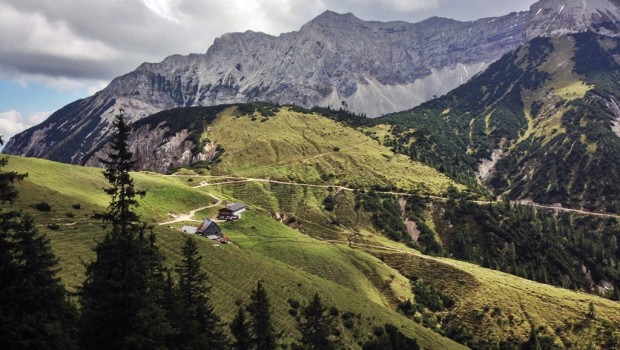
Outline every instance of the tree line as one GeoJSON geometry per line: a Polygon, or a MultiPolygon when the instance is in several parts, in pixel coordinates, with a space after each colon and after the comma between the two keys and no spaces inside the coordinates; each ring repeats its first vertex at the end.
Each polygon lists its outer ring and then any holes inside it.
{"type": "MultiPolygon", "coordinates": [[[[130,173],[135,165],[127,141],[130,129],[123,116],[119,114],[114,121],[115,135],[107,159],[100,159],[105,166],[104,175],[110,185],[103,190],[111,197],[108,209],[96,215],[106,226],[106,236],[94,247],[95,259],[86,266],[85,280],[77,293],[77,304],[71,301],[66,290],[58,277],[58,260],[52,251],[49,239],[38,232],[31,217],[18,211],[0,211],[0,349],[205,349],[270,350],[280,345],[273,325],[269,298],[263,282],[259,280],[246,305],[239,304],[232,322],[226,325],[217,314],[211,301],[207,275],[201,268],[201,259],[196,240],[188,235],[181,249],[181,260],[172,271],[165,266],[166,258],[157,246],[155,234],[136,213],[139,197],[146,194],[136,188],[130,173]]],[[[292,349],[338,349],[343,347],[334,314],[330,312],[317,292],[302,308],[296,320],[300,338],[293,342],[292,349]]],[[[0,162],[0,203],[11,203],[19,196],[14,184],[28,175],[1,171],[9,161],[4,157],[0,162]]],[[[372,350],[376,344],[392,341],[417,345],[414,340],[407,338],[393,326],[386,325],[385,331],[361,346],[372,350]]]]}

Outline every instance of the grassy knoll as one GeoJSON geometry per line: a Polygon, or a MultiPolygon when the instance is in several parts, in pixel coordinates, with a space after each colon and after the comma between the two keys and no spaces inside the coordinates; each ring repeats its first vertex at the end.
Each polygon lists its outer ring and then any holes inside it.
{"type": "Polygon", "coordinates": [[[252,118],[248,116],[238,116],[235,107],[222,112],[213,124],[206,136],[211,140],[221,145],[225,150],[220,163],[213,167],[213,173],[298,181],[312,183],[352,184],[364,187],[378,184],[393,185],[406,189],[419,189],[435,193],[443,192],[453,182],[432,168],[410,160],[407,156],[396,154],[361,132],[321,116],[313,114],[303,114],[283,107],[275,116],[267,118],[252,118]]]}

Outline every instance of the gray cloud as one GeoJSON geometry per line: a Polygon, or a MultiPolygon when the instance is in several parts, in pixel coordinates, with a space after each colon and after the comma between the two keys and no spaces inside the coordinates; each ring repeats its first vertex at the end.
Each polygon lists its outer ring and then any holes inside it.
{"type": "Polygon", "coordinates": [[[205,52],[215,38],[225,33],[248,30],[261,31],[274,35],[299,29],[303,24],[327,9],[339,12],[351,12],[364,20],[403,20],[413,22],[435,15],[463,20],[506,14],[516,10],[525,10],[535,1],[531,0],[516,4],[512,1],[486,0],[301,0],[176,0],[57,0],[51,1],[29,0],[0,0],[0,69],[0,79],[35,79],[43,77],[50,81],[61,79],[105,81],[132,70],[143,62],[157,62],[172,54],[186,54],[194,52],[205,52]]]}

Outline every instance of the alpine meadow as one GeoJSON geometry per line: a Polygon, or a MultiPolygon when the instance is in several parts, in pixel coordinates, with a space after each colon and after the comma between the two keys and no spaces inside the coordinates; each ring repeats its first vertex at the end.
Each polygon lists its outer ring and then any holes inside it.
{"type": "MultiPolygon", "coordinates": [[[[0,349],[214,349],[229,350],[428,349],[620,349],[620,0],[540,0],[525,11],[467,21],[433,17],[419,22],[363,20],[352,14],[327,10],[296,30],[274,36],[257,31],[220,34],[205,53],[169,56],[159,63],[146,63],[109,81],[105,88],[57,110],[29,129],[24,115],[0,113],[0,119],[22,127],[2,126],[0,165],[0,349]]],[[[301,8],[285,0],[277,10],[269,0],[232,5],[240,18],[233,21],[223,7],[191,1],[154,1],[127,5],[137,24],[125,27],[131,17],[118,17],[119,27],[99,36],[98,19],[89,12],[77,20],[61,0],[57,8],[28,2],[4,5],[6,24],[18,12],[33,26],[30,42],[42,33],[64,33],[46,49],[50,60],[20,71],[31,79],[52,70],[64,72],[45,81],[71,85],[65,77],[95,63],[100,72],[113,72],[121,57],[141,57],[138,52],[156,52],[152,45],[137,46],[146,33],[136,28],[143,19],[156,15],[150,35],[168,46],[176,32],[199,25],[190,22],[207,9],[217,15],[219,23],[238,24],[249,12],[247,25],[293,23],[301,8]],[[53,43],[63,43],[64,55],[54,56],[53,43]]],[[[410,5],[366,2],[358,4],[359,13],[398,17],[435,10],[439,16],[464,8],[449,1],[423,5],[413,0],[410,5]]],[[[19,67],[39,61],[25,42],[19,67]]],[[[103,18],[116,5],[87,3],[103,18]]],[[[0,58],[0,90],[11,72],[0,58]]],[[[474,0],[462,16],[484,5],[474,0]]],[[[338,11],[351,5],[323,1],[338,11]]]]}

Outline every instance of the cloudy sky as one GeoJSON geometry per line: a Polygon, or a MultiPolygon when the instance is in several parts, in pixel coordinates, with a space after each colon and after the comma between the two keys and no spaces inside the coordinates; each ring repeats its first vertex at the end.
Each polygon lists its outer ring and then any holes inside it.
{"type": "Polygon", "coordinates": [[[488,0],[218,0],[0,0],[0,107],[0,134],[6,139],[12,135],[44,120],[49,114],[70,102],[90,95],[103,88],[115,77],[133,70],[142,62],[159,62],[170,54],[204,53],[215,38],[225,33],[252,30],[276,35],[297,30],[304,24],[327,9],[341,13],[350,12],[365,20],[400,20],[416,22],[432,16],[439,16],[463,20],[470,20],[527,10],[534,1],[488,0]]]}

